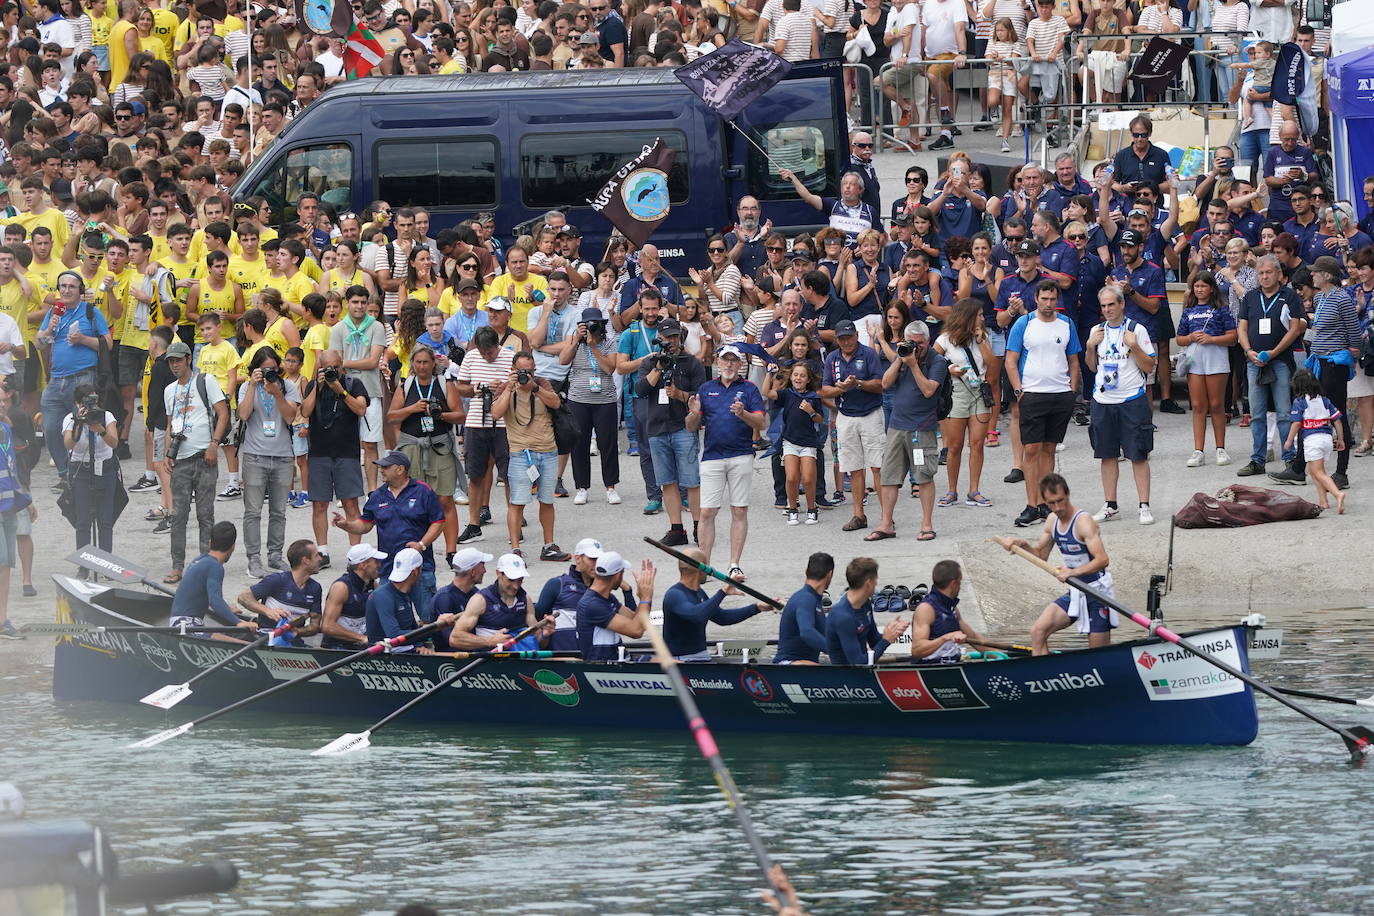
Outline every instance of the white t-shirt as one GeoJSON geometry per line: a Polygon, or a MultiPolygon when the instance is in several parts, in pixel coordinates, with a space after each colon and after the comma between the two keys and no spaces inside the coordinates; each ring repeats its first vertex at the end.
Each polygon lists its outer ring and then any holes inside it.
{"type": "Polygon", "coordinates": [[[326,79],[331,79],[343,75],[344,71],[344,63],[342,58],[331,51],[328,51],[315,57],[315,61],[323,67],[326,79]]]}
{"type": "Polygon", "coordinates": [[[173,380],[163,391],[164,403],[174,436],[180,434],[186,437],[177,450],[178,457],[193,455],[209,447],[215,424],[213,405],[226,399],[216,379],[210,375],[205,376],[205,391],[211,407],[209,412],[201,398],[196,376],[192,375],[185,386],[173,380]]]}
{"type": "Polygon", "coordinates": [[[919,43],[921,28],[921,12],[920,3],[915,0],[911,0],[899,10],[895,9],[889,13],[886,35],[896,35],[908,26],[913,27],[909,39],[903,42],[897,42],[891,46],[891,56],[894,60],[900,58],[908,61],[919,60],[919,43]]]}
{"type": "Polygon", "coordinates": [[[966,5],[960,0],[922,0],[922,14],[925,24],[925,49],[928,59],[941,55],[958,53],[956,29],[962,30],[968,19],[966,5]]]}
{"type": "MultiPolygon", "coordinates": [[[[74,27],[71,23],[61,18],[38,25],[41,43],[56,43],[64,49],[76,47],[76,35],[74,27]]],[[[74,72],[75,54],[60,59],[64,78],[70,78],[74,72]]]]}
{"type": "Polygon", "coordinates": [[[0,376],[11,376],[14,372],[14,352],[18,352],[22,355],[25,351],[23,337],[19,327],[13,318],[4,313],[0,313],[0,343],[6,343],[11,345],[13,349],[0,355],[0,376]]]}
{"type": "Polygon", "coordinates": [[[1253,3],[1250,10],[1249,25],[1251,32],[1258,35],[1260,39],[1270,41],[1278,45],[1291,41],[1295,32],[1295,24],[1294,11],[1296,4],[1295,0],[1285,0],[1284,5],[1268,7],[1253,3]]]}
{"type": "Polygon", "coordinates": [[[974,342],[967,344],[967,353],[965,347],[953,343],[946,333],[941,333],[935,341],[935,345],[949,363],[952,368],[961,368],[965,370],[964,379],[971,382],[976,380],[980,381],[986,377],[986,366],[981,346],[974,342]],[[973,356],[973,373],[969,373],[969,351],[973,356]]]}
{"type": "MultiPolygon", "coordinates": [[[[85,464],[88,460],[91,435],[83,426],[82,435],[74,441],[71,453],[72,462],[85,464]]],[[[113,457],[113,450],[100,435],[95,435],[95,457],[98,468],[103,466],[103,462],[113,457]]],[[[73,415],[69,414],[64,417],[61,428],[64,434],[74,429],[73,415]]],[[[103,414],[106,426],[115,423],[115,417],[107,411],[103,414]]]]}
{"type": "Polygon", "coordinates": [[[1007,344],[1007,352],[1015,351],[1021,354],[1018,365],[1020,371],[1022,391],[1037,393],[1060,393],[1071,391],[1068,360],[1082,350],[1075,326],[1066,316],[1058,313],[1053,321],[1043,321],[1033,312],[1018,318],[1012,327],[1007,344]]]}
{"type": "Polygon", "coordinates": [[[1096,327],[1103,328],[1103,339],[1096,347],[1098,366],[1092,400],[1104,404],[1121,404],[1144,394],[1147,379],[1124,343],[1124,334],[1128,329],[1134,333],[1140,347],[1148,354],[1154,355],[1156,351],[1147,329],[1135,321],[1126,320],[1121,326],[1111,327],[1104,322],[1096,327]]]}

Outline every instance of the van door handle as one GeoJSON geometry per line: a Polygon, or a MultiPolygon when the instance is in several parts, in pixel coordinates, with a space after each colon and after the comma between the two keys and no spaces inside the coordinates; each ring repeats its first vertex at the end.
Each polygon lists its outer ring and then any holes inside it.
{"type": "Polygon", "coordinates": [[[723,180],[739,180],[743,178],[743,168],[738,166],[722,167],[721,173],[723,180]]]}

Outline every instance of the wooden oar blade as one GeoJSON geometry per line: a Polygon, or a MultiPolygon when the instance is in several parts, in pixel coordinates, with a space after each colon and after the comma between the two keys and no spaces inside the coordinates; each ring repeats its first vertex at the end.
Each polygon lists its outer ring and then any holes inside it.
{"type": "Polygon", "coordinates": [[[165,710],[172,708],[190,696],[192,692],[188,684],[167,685],[142,698],[141,703],[165,710]]]}
{"type": "Polygon", "coordinates": [[[370,730],[362,733],[349,733],[343,735],[326,745],[312,752],[311,756],[337,756],[370,748],[370,730]]]}
{"type": "Polygon", "coordinates": [[[127,745],[128,749],[143,749],[150,748],[188,732],[194,727],[194,722],[188,722],[179,726],[165,730],[140,741],[127,745]]]}

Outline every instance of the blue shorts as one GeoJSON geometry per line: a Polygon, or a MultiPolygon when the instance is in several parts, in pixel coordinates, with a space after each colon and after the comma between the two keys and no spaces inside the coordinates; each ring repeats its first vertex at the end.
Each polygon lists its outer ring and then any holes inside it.
{"type": "Polygon", "coordinates": [[[527,505],[531,500],[532,495],[537,495],[537,501],[548,505],[554,502],[558,471],[558,452],[540,452],[528,450],[510,452],[507,476],[507,488],[508,500],[511,505],[527,505]],[[534,485],[537,489],[537,494],[531,493],[531,483],[527,470],[530,466],[537,468],[539,475],[534,485]]]}
{"type": "MultiPolygon", "coordinates": [[[[1086,601],[1089,616],[1091,633],[1103,633],[1110,632],[1113,628],[1110,619],[1110,608],[1089,596],[1086,601]]],[[[1067,614],[1071,601],[1072,593],[1066,593],[1055,600],[1054,604],[1067,614]]]]}
{"type": "Polygon", "coordinates": [[[1005,356],[1007,337],[1005,331],[997,328],[988,328],[987,331],[989,342],[994,356],[1000,358],[1005,356]]]}
{"type": "Polygon", "coordinates": [[[92,45],[91,49],[98,63],[98,71],[103,73],[110,72],[111,68],[110,63],[110,55],[108,46],[92,45]]]}
{"type": "Polygon", "coordinates": [[[672,433],[655,435],[648,439],[656,481],[660,485],[673,484],[686,489],[698,488],[701,484],[700,467],[700,452],[698,435],[684,429],[672,433]]]}
{"type": "Polygon", "coordinates": [[[1103,404],[1093,400],[1090,407],[1089,436],[1094,458],[1101,460],[1114,460],[1120,456],[1132,461],[1147,460],[1153,448],[1154,427],[1150,401],[1148,395],[1140,395],[1121,404],[1103,404]]]}

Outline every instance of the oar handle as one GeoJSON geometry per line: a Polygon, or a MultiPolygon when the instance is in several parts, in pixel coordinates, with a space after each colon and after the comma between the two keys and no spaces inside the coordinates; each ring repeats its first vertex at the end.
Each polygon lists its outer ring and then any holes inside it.
{"type": "Polygon", "coordinates": [[[778,610],[782,610],[784,606],[773,598],[751,587],[720,572],[713,567],[687,555],[652,538],[645,536],[644,541],[668,554],[681,562],[691,565],[710,576],[728,584],[740,591],[778,610]]]}
{"type": "Polygon", "coordinates": [[[271,638],[280,635],[294,626],[303,625],[309,621],[309,615],[301,615],[293,620],[285,619],[270,631],[259,636],[230,655],[201,672],[185,682],[185,686],[190,686],[217,670],[221,669],[252,650],[260,648],[269,642],[271,638]]]}

